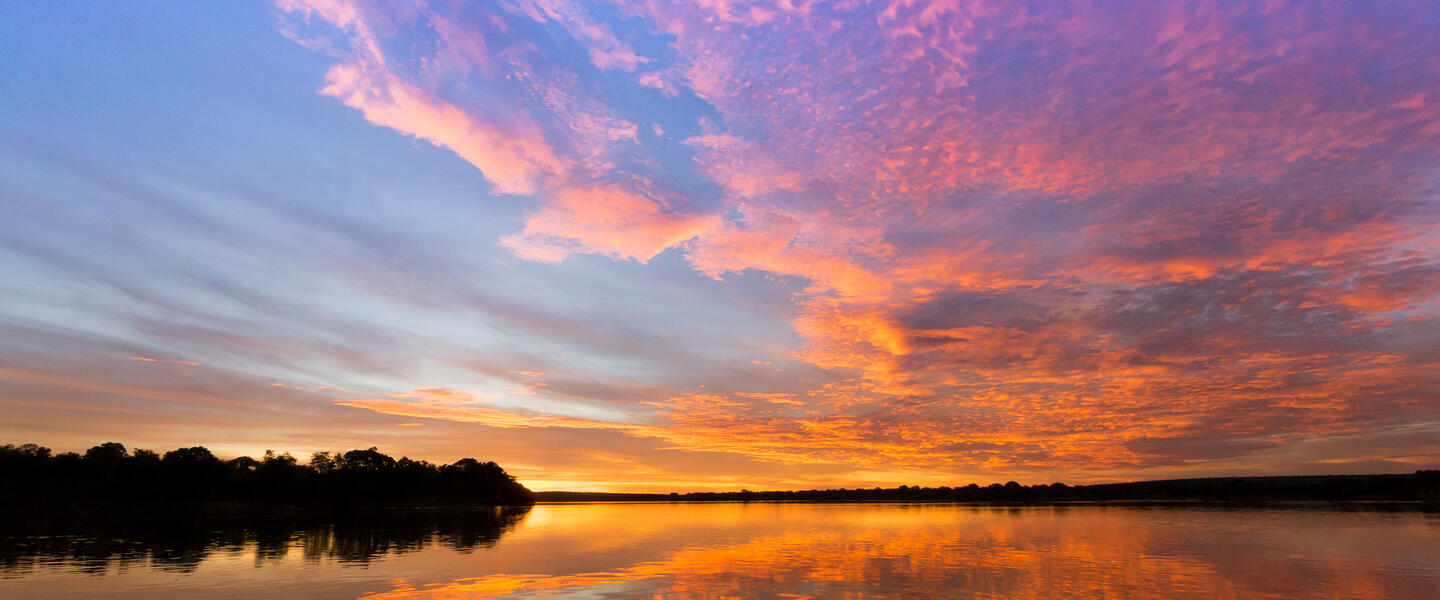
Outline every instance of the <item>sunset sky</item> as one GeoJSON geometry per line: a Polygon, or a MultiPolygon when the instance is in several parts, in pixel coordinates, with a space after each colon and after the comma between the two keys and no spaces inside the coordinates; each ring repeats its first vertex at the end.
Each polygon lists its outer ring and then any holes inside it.
{"type": "Polygon", "coordinates": [[[283,0],[277,2],[5,2],[0,9],[0,440],[76,451],[107,440],[162,450],[203,444],[222,456],[377,447],[390,454],[448,462],[467,455],[499,462],[533,489],[657,491],[1100,481],[1237,474],[1404,472],[1440,466],[1440,2],[1055,2],[526,0],[401,2],[283,0]]]}

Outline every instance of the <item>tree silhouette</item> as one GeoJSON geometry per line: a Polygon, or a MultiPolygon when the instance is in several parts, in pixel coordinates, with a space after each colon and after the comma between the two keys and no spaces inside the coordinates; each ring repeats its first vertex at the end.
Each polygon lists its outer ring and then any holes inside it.
{"type": "Polygon", "coordinates": [[[533,505],[533,494],[495,463],[466,458],[446,467],[406,457],[397,460],[375,449],[315,453],[309,465],[301,464],[291,455],[267,450],[262,460],[241,456],[224,462],[203,446],[180,448],[161,455],[145,449],[129,452],[121,443],[107,442],[88,449],[83,455],[72,453],[53,455],[50,450],[33,444],[0,446],[0,502],[9,505],[45,505],[201,502],[244,502],[262,505],[301,505],[330,508],[374,506],[453,505],[533,505]]]}

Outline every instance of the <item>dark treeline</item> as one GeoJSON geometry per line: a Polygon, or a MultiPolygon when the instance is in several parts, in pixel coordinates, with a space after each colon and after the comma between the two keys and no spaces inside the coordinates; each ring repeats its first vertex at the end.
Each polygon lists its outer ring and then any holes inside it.
{"type": "Polygon", "coordinates": [[[389,511],[342,518],[212,518],[185,511],[157,519],[115,519],[77,524],[68,520],[14,523],[0,520],[0,579],[23,576],[45,565],[61,565],[84,572],[103,573],[112,568],[135,564],[148,565],[161,571],[191,572],[214,552],[229,553],[252,547],[257,562],[278,561],[294,555],[313,562],[332,560],[345,564],[363,565],[383,556],[419,551],[435,545],[466,552],[491,546],[526,515],[530,509],[522,506],[423,511],[389,511]]]}
{"type": "Polygon", "coordinates": [[[0,504],[11,506],[55,506],[210,502],[321,508],[383,506],[480,505],[533,505],[533,494],[495,463],[465,458],[448,465],[388,456],[374,449],[315,453],[305,465],[287,453],[268,452],[258,460],[247,456],[223,461],[204,447],[181,448],[161,454],[140,448],[130,453],[121,443],[109,442],[92,447],[84,453],[57,453],[33,444],[0,446],[0,504]]]}
{"type": "Polygon", "coordinates": [[[1311,476],[1242,477],[1166,480],[1092,485],[1040,484],[1028,486],[1013,482],[955,487],[914,487],[785,491],[757,491],[650,494],[573,492],[539,492],[535,499],[544,502],[609,501],[792,501],[823,502],[890,501],[987,503],[1019,503],[1129,501],[1271,502],[1278,501],[1440,501],[1440,470],[1422,470],[1412,474],[1311,476]]]}

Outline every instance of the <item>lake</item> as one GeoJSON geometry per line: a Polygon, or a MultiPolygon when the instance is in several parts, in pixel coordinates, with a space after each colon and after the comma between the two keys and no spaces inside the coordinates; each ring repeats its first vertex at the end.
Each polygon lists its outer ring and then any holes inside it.
{"type": "Polygon", "coordinates": [[[616,503],[612,504],[561,504],[458,514],[422,513],[358,520],[201,522],[93,527],[83,535],[9,535],[0,549],[0,598],[312,598],[421,599],[562,597],[576,598],[1440,598],[1440,512],[1300,507],[1252,509],[1094,506],[984,507],[935,504],[616,503]]]}

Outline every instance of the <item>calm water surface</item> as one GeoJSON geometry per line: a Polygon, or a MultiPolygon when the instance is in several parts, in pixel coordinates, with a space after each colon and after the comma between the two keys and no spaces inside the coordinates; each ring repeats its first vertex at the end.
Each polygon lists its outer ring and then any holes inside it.
{"type": "Polygon", "coordinates": [[[0,550],[0,598],[427,598],[1111,598],[1440,598],[1440,514],[1415,511],[1085,507],[1002,508],[903,504],[660,504],[539,505],[530,510],[440,517],[432,515],[363,522],[188,527],[165,530],[113,528],[84,535],[6,537],[0,550]]]}

